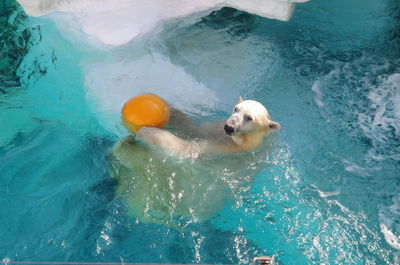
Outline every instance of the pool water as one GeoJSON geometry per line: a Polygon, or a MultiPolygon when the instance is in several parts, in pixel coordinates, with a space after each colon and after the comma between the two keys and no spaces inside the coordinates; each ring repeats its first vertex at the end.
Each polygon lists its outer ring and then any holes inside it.
{"type": "MultiPolygon", "coordinates": [[[[133,262],[164,263],[249,263],[254,256],[276,254],[277,264],[400,264],[400,258],[400,18],[400,3],[395,0],[368,1],[364,0],[315,0],[299,5],[290,21],[284,22],[263,18],[230,8],[224,8],[190,23],[169,24],[162,30],[118,47],[107,47],[90,38],[84,40],[60,13],[36,18],[27,16],[15,1],[7,0],[0,3],[0,51],[0,260],[7,261],[133,262]],[[264,154],[258,164],[262,163],[242,185],[231,191],[221,207],[205,220],[194,219],[174,226],[143,220],[129,213],[129,201],[115,194],[121,184],[109,174],[109,154],[114,143],[127,134],[119,121],[120,106],[127,98],[143,92],[157,93],[197,121],[227,118],[238,96],[263,102],[281,127],[273,152],[264,154]]],[[[213,173],[205,179],[222,178],[224,173],[213,173]]]]}

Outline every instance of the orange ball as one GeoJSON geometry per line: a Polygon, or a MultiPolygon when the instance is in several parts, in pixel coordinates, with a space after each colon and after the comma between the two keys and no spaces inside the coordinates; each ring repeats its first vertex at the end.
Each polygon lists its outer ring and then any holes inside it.
{"type": "Polygon", "coordinates": [[[142,127],[155,127],[162,128],[168,123],[170,114],[170,108],[168,104],[161,98],[153,94],[143,94],[132,98],[125,103],[122,109],[122,117],[123,123],[128,130],[135,133],[142,127]]]}

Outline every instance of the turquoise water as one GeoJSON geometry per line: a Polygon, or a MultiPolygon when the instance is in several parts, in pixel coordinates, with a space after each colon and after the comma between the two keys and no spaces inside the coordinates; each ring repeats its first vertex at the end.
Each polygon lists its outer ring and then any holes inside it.
{"type": "Polygon", "coordinates": [[[274,21],[226,8],[205,17],[193,24],[168,27],[156,37],[135,41],[117,49],[96,48],[74,36],[56,19],[27,17],[15,2],[8,0],[1,3],[0,114],[0,259],[15,261],[157,262],[166,263],[247,263],[256,255],[275,254],[279,264],[400,264],[400,198],[399,194],[400,100],[400,4],[396,1],[339,1],[316,0],[299,5],[290,22],[274,21]],[[227,200],[224,208],[205,221],[194,221],[180,228],[144,222],[128,214],[127,202],[114,195],[118,185],[107,170],[109,149],[124,133],[118,122],[117,103],[131,94],[147,90],[151,90],[167,98],[198,121],[227,117],[238,95],[263,102],[282,127],[274,150],[264,162],[265,166],[227,200]]]}

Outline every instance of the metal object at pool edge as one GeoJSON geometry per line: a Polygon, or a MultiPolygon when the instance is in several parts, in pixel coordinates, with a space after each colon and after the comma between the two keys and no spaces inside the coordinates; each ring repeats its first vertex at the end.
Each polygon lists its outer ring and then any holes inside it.
{"type": "Polygon", "coordinates": [[[253,259],[253,265],[273,265],[274,263],[274,257],[275,259],[274,255],[270,257],[269,256],[265,256],[257,257],[253,259]]]}

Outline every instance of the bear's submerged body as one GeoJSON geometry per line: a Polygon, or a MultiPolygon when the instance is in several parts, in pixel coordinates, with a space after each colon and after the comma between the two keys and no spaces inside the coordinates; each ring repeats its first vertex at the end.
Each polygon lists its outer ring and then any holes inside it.
{"type": "Polygon", "coordinates": [[[240,104],[244,101],[239,101],[231,117],[225,121],[197,124],[177,110],[172,110],[170,123],[166,130],[146,127],[140,130],[136,136],[132,135],[117,142],[112,149],[111,155],[110,172],[119,181],[117,194],[127,202],[129,214],[137,217],[144,222],[160,223],[175,226],[181,226],[188,223],[206,220],[225,207],[232,196],[251,183],[252,178],[261,170],[267,166],[270,152],[274,141],[274,136],[269,137],[263,142],[264,137],[272,131],[279,128],[279,124],[271,120],[267,111],[251,110],[245,110],[253,104],[240,104]],[[256,139],[244,139],[247,137],[260,137],[256,139]],[[247,147],[245,141],[249,141],[251,147],[247,147]],[[145,141],[138,141],[138,136],[145,141]],[[271,123],[274,127],[270,128],[271,123]]]}
{"type": "Polygon", "coordinates": [[[115,144],[112,151],[110,166],[110,173],[118,180],[117,196],[125,201],[127,206],[129,215],[136,217],[143,222],[158,223],[172,226],[181,227],[188,223],[207,220],[220,211],[230,202],[232,198],[248,187],[255,176],[270,163],[269,151],[273,143],[269,138],[261,147],[254,151],[249,153],[218,155],[211,154],[203,156],[199,159],[183,159],[164,152],[157,147],[149,146],[137,141],[134,136],[128,136],[115,144]]]}

